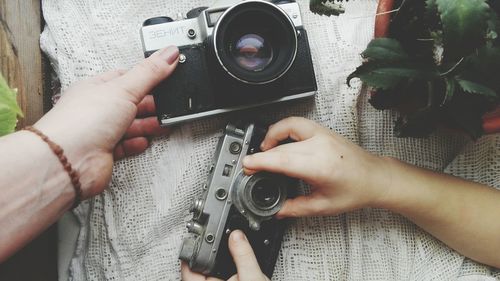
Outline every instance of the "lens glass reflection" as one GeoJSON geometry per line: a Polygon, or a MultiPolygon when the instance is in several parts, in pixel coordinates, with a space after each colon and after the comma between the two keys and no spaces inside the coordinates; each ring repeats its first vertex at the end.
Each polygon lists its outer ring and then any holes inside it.
{"type": "Polygon", "coordinates": [[[278,202],[280,198],[280,187],[270,180],[264,178],[256,182],[251,192],[252,199],[255,204],[259,207],[264,209],[268,209],[274,207],[278,202]]]}
{"type": "Polygon", "coordinates": [[[230,51],[232,56],[238,65],[245,70],[252,71],[256,72],[261,71],[267,67],[273,60],[273,49],[269,41],[264,38],[265,37],[253,33],[242,35],[237,41],[236,39],[230,51]]]}

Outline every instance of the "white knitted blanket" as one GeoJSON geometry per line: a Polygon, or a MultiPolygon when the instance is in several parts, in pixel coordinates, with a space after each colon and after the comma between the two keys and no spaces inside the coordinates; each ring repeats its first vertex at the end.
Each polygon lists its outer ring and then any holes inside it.
{"type": "MultiPolygon", "coordinates": [[[[186,234],[185,223],[190,217],[187,208],[193,197],[201,195],[200,185],[207,177],[206,167],[214,152],[216,142],[231,114],[194,122],[175,128],[171,136],[155,140],[151,148],[142,155],[116,163],[110,187],[101,194],[81,205],[75,212],[81,225],[77,246],[70,265],[71,280],[180,280],[178,255],[181,240],[186,234]]],[[[251,114],[272,122],[291,115],[308,117],[335,131],[372,152],[392,156],[420,166],[450,173],[500,188],[500,135],[485,137],[474,143],[462,136],[441,131],[426,140],[393,138],[392,130],[396,113],[375,111],[368,103],[366,92],[357,81],[351,89],[345,85],[346,76],[361,63],[360,54],[372,37],[377,0],[355,0],[346,2],[346,15],[331,18],[314,15],[308,9],[308,1],[302,0],[303,20],[309,35],[319,88],[316,99],[252,110],[251,114]]],[[[297,219],[285,236],[273,280],[492,280],[500,277],[500,272],[468,260],[444,245],[401,216],[380,209],[366,209],[333,217],[297,219]]],[[[46,24],[41,40],[41,46],[53,64],[64,89],[74,82],[111,69],[131,67],[143,58],[139,30],[144,19],[161,15],[175,16],[198,6],[209,6],[209,1],[137,0],[42,0],[46,24]]]]}

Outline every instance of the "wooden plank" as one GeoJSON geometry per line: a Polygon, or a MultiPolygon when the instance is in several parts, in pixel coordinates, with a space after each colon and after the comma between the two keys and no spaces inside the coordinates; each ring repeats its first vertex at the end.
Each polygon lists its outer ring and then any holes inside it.
{"type": "MultiPolygon", "coordinates": [[[[39,0],[0,0],[0,70],[12,88],[18,88],[18,99],[25,116],[18,124],[18,128],[35,123],[50,105],[48,97],[44,97],[44,74],[46,67],[39,46],[42,18],[39,0]]],[[[13,256],[0,266],[0,280],[39,280],[44,281],[57,280],[57,228],[52,226],[35,240],[13,256]]]]}
{"type": "Polygon", "coordinates": [[[18,89],[20,105],[25,115],[24,119],[20,121],[18,128],[35,123],[44,114],[43,77],[42,55],[39,45],[39,39],[41,31],[41,11],[39,0],[20,1],[6,0],[0,0],[0,19],[1,23],[0,48],[0,66],[2,73],[7,79],[11,87],[18,89]]]}

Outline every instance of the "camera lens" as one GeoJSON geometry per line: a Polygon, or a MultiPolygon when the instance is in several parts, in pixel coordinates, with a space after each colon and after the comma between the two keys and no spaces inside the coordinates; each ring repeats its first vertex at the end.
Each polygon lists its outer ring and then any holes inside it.
{"type": "Polygon", "coordinates": [[[244,69],[251,71],[261,71],[270,64],[273,58],[273,50],[268,40],[266,41],[261,35],[250,33],[252,34],[246,34],[239,38],[231,48],[231,53],[238,65],[244,69]]]}
{"type": "Polygon", "coordinates": [[[293,63],[297,52],[297,36],[294,24],[283,10],[270,2],[249,0],[240,3],[226,10],[215,26],[213,42],[216,56],[220,64],[228,74],[240,81],[251,84],[265,84],[276,80],[286,73],[293,63]]]}
{"type": "Polygon", "coordinates": [[[272,208],[279,202],[280,198],[280,186],[271,180],[266,178],[264,178],[259,180],[255,183],[251,192],[251,197],[254,203],[260,208],[264,209],[268,209],[272,208]]]}
{"type": "Polygon", "coordinates": [[[251,229],[255,230],[259,228],[259,222],[270,219],[279,212],[288,197],[287,187],[290,182],[287,178],[281,175],[265,172],[259,172],[252,175],[245,175],[242,170],[238,175],[231,190],[231,196],[233,203],[243,216],[245,216],[249,221],[251,229]]]}

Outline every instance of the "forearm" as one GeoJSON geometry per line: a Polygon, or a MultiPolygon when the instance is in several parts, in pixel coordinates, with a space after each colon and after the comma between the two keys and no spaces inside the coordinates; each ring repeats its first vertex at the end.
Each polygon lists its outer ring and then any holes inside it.
{"type": "Polygon", "coordinates": [[[477,261],[500,268],[500,191],[483,185],[408,165],[393,159],[387,159],[390,175],[389,189],[386,197],[378,207],[383,207],[403,215],[452,248],[464,255],[477,261]]]}
{"type": "Polygon", "coordinates": [[[33,133],[24,131],[0,138],[0,207],[0,263],[31,240],[55,221],[71,206],[74,196],[74,192],[68,175],[57,158],[50,149],[46,143],[33,133]]]}

